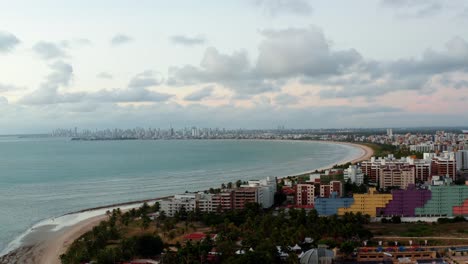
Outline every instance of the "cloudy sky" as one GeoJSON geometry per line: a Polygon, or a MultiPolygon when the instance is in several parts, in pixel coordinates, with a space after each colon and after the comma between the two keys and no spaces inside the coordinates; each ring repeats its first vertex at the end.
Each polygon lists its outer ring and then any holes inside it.
{"type": "Polygon", "coordinates": [[[450,125],[468,125],[468,2],[460,0],[443,1],[429,0],[241,0],[165,1],[147,0],[13,1],[0,0],[0,134],[47,132],[60,127],[107,128],[190,126],[238,128],[272,128],[282,125],[291,128],[375,127],[450,125]]]}

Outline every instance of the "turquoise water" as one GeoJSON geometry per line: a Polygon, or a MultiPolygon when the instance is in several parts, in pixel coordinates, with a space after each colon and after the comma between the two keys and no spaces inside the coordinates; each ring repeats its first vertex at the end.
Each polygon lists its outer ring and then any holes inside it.
{"type": "Polygon", "coordinates": [[[0,253],[7,244],[34,224],[42,220],[70,212],[93,207],[129,201],[165,196],[186,191],[196,191],[218,186],[222,183],[242,179],[257,179],[269,176],[284,176],[326,166],[360,154],[360,149],[342,145],[308,142],[273,141],[197,140],[175,141],[71,141],[67,139],[48,138],[36,139],[22,139],[14,137],[0,137],[0,253]]]}

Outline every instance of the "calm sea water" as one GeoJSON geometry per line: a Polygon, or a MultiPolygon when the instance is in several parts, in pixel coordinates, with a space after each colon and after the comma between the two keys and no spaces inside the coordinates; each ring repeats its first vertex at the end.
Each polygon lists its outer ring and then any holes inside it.
{"type": "Polygon", "coordinates": [[[360,149],[342,145],[308,142],[272,141],[198,140],[176,141],[99,141],[89,142],[55,138],[27,139],[12,137],[0,137],[0,252],[12,240],[34,224],[44,219],[62,215],[69,212],[103,205],[164,196],[187,191],[196,191],[218,186],[222,183],[242,179],[257,179],[268,176],[284,176],[326,166],[360,154],[360,149]]]}

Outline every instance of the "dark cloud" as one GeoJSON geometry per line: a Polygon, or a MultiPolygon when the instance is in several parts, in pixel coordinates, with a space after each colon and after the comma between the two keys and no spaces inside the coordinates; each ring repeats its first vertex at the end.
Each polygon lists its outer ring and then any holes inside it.
{"type": "Polygon", "coordinates": [[[305,0],[253,0],[253,3],[267,14],[271,16],[276,16],[290,14],[294,15],[307,16],[311,14],[313,10],[312,6],[310,5],[309,1],[305,0]]]}
{"type": "Polygon", "coordinates": [[[171,42],[175,44],[183,45],[188,46],[201,45],[206,43],[206,39],[204,36],[200,35],[195,36],[175,35],[170,37],[171,42]]]}
{"type": "Polygon", "coordinates": [[[10,33],[2,31],[0,31],[0,53],[7,53],[13,50],[20,42],[20,40],[14,35],[10,33]]]}
{"type": "Polygon", "coordinates": [[[51,42],[42,41],[37,43],[33,46],[33,51],[43,59],[47,60],[51,59],[64,58],[68,56],[66,52],[62,46],[58,44],[51,42]]]}
{"type": "Polygon", "coordinates": [[[188,65],[180,67],[170,67],[169,74],[168,84],[177,86],[184,85],[190,85],[202,83],[217,83],[237,92],[249,94],[254,94],[277,89],[275,83],[261,79],[253,73],[246,51],[237,51],[230,55],[221,53],[213,47],[208,47],[205,52],[199,67],[188,65]]]}
{"type": "Polygon", "coordinates": [[[285,77],[308,76],[323,76],[339,74],[343,73],[350,67],[358,63],[362,60],[362,56],[356,51],[352,49],[348,50],[336,51],[331,50],[329,43],[320,29],[312,26],[308,28],[291,28],[283,30],[266,30],[261,32],[263,38],[259,48],[259,54],[256,66],[256,72],[265,77],[274,78],[285,77]]]}
{"type": "Polygon", "coordinates": [[[212,86],[209,86],[202,89],[196,91],[184,97],[184,100],[189,101],[199,101],[203,99],[212,95],[213,91],[214,90],[212,86]]]}
{"type": "Polygon", "coordinates": [[[133,37],[132,39],[130,36],[122,34],[118,34],[113,37],[112,38],[110,42],[111,42],[111,45],[116,46],[122,45],[130,42],[133,41],[133,37]]]}
{"type": "Polygon", "coordinates": [[[111,73],[104,72],[100,72],[102,73],[97,74],[97,77],[103,79],[113,79],[113,75],[109,74],[111,73]]]}
{"type": "Polygon", "coordinates": [[[161,75],[156,72],[148,70],[139,74],[138,74],[131,79],[128,85],[129,88],[144,88],[154,86],[161,84],[163,80],[162,79],[161,75]]]}
{"type": "Polygon", "coordinates": [[[278,90],[286,79],[303,76],[314,76],[322,78],[326,76],[340,74],[349,70],[356,65],[362,62],[362,56],[354,50],[348,50],[332,51],[321,30],[313,27],[302,29],[289,29],[276,31],[270,30],[262,31],[263,40],[260,45],[256,65],[252,66],[245,51],[238,51],[231,54],[223,54],[213,47],[207,48],[199,67],[190,65],[179,67],[170,67],[168,85],[189,85],[203,83],[217,83],[240,94],[257,94],[265,92],[278,90]]]}
{"type": "MultiPolygon", "coordinates": [[[[336,76],[322,80],[311,80],[305,81],[311,83],[319,83],[333,88],[320,91],[321,98],[331,98],[340,97],[344,98],[357,96],[372,97],[380,96],[391,92],[403,90],[413,90],[429,94],[436,90],[435,84],[432,80],[434,77],[453,72],[468,72],[468,43],[460,37],[456,37],[446,43],[446,49],[441,51],[426,50],[420,58],[398,59],[398,60],[383,62],[365,62],[360,65],[364,67],[354,68],[354,71],[342,76],[336,76]]],[[[452,84],[456,88],[463,84],[452,84]]]]}
{"type": "Polygon", "coordinates": [[[439,51],[428,49],[419,57],[398,59],[390,61],[382,61],[366,59],[360,53],[353,49],[341,50],[334,50],[320,29],[311,26],[307,28],[290,28],[282,30],[266,30],[259,32],[263,38],[260,43],[258,56],[255,63],[251,64],[245,51],[238,51],[231,54],[223,54],[213,47],[207,48],[199,67],[191,65],[170,68],[168,84],[177,86],[216,83],[230,89],[236,93],[235,98],[239,98],[271,91],[278,91],[287,81],[298,79],[302,82],[329,88],[321,90],[319,94],[322,98],[347,98],[360,96],[371,98],[402,90],[414,90],[428,95],[437,89],[436,83],[432,79],[439,75],[452,72],[468,72],[468,44],[462,37],[455,37],[446,43],[446,49],[439,51]]]}

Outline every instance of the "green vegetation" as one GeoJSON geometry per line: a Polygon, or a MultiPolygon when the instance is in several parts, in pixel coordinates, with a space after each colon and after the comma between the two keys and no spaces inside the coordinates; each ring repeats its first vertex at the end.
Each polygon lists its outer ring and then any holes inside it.
{"type": "Polygon", "coordinates": [[[361,214],[348,214],[341,216],[319,217],[315,209],[309,212],[293,209],[286,211],[263,210],[258,204],[247,204],[245,209],[220,213],[213,213],[189,212],[182,210],[173,218],[167,217],[163,214],[156,220],[151,220],[147,215],[158,209],[159,205],[150,206],[146,204],[137,210],[133,209],[125,213],[115,210],[108,213],[108,219],[82,236],[72,244],[66,253],[61,256],[62,263],[67,264],[95,261],[99,263],[111,263],[130,260],[136,258],[162,258],[164,263],[205,263],[210,256],[209,252],[215,250],[223,253],[215,256],[215,263],[298,263],[297,254],[288,248],[298,243],[304,251],[325,242],[329,247],[342,246],[345,252],[351,252],[353,248],[363,240],[371,239],[372,235],[363,225],[369,224],[369,217],[361,214]],[[193,232],[203,232],[208,236],[204,239],[196,242],[184,241],[183,236],[193,232]],[[281,247],[282,251],[292,256],[284,260],[279,257],[277,246],[281,247]],[[304,243],[306,237],[313,239],[311,243],[304,243]],[[244,250],[245,254],[236,254],[236,250],[244,250]]]}
{"type": "Polygon", "coordinates": [[[227,212],[219,214],[202,214],[200,220],[203,224],[211,227],[211,234],[217,234],[216,239],[182,245],[177,245],[178,251],[165,253],[164,263],[200,263],[200,260],[206,259],[207,247],[212,246],[222,253],[218,258],[219,263],[298,263],[297,255],[289,250],[289,246],[300,244],[305,251],[319,243],[324,243],[332,247],[343,245],[349,247],[349,243],[371,238],[372,234],[362,226],[370,221],[368,216],[348,214],[342,217],[333,216],[329,217],[319,217],[315,209],[308,213],[303,210],[294,210],[274,212],[270,211],[263,211],[258,204],[248,204],[244,210],[227,212]],[[276,246],[280,246],[284,252],[292,256],[285,262],[279,258],[276,246]],[[315,244],[302,243],[306,237],[312,238],[315,244]],[[240,256],[234,253],[242,248],[246,253],[240,256]]]}
{"type": "Polygon", "coordinates": [[[147,232],[132,234],[127,233],[129,225],[137,225],[137,228],[143,231],[148,229],[151,219],[146,215],[159,208],[159,202],[152,207],[145,203],[142,207],[137,210],[133,209],[123,214],[119,209],[114,210],[111,212],[107,211],[108,220],[102,222],[91,230],[72,243],[66,254],[61,255],[61,262],[65,264],[79,263],[88,262],[92,260],[105,264],[110,263],[114,263],[118,260],[129,260],[137,256],[145,258],[159,255],[163,249],[163,244],[162,240],[159,236],[147,232]]]}
{"type": "MultiPolygon", "coordinates": [[[[376,236],[383,237],[387,237],[391,240],[395,237],[443,237],[448,238],[452,237],[457,239],[466,238],[466,242],[458,241],[456,243],[466,243],[468,240],[468,233],[463,231],[468,229],[468,222],[462,219],[464,217],[457,217],[452,219],[446,218],[439,218],[438,222],[432,223],[419,222],[413,223],[402,223],[398,224],[400,221],[395,218],[383,219],[381,223],[371,223],[365,226],[368,229],[376,236]]],[[[449,242],[450,238],[443,241],[449,242]]]]}
{"type": "Polygon", "coordinates": [[[421,159],[423,158],[423,153],[420,152],[410,151],[408,147],[406,146],[399,147],[392,145],[387,144],[365,143],[358,143],[364,145],[365,145],[373,149],[374,153],[374,156],[379,157],[383,157],[392,154],[397,158],[405,157],[410,156],[416,156],[416,158],[421,159]]]}

